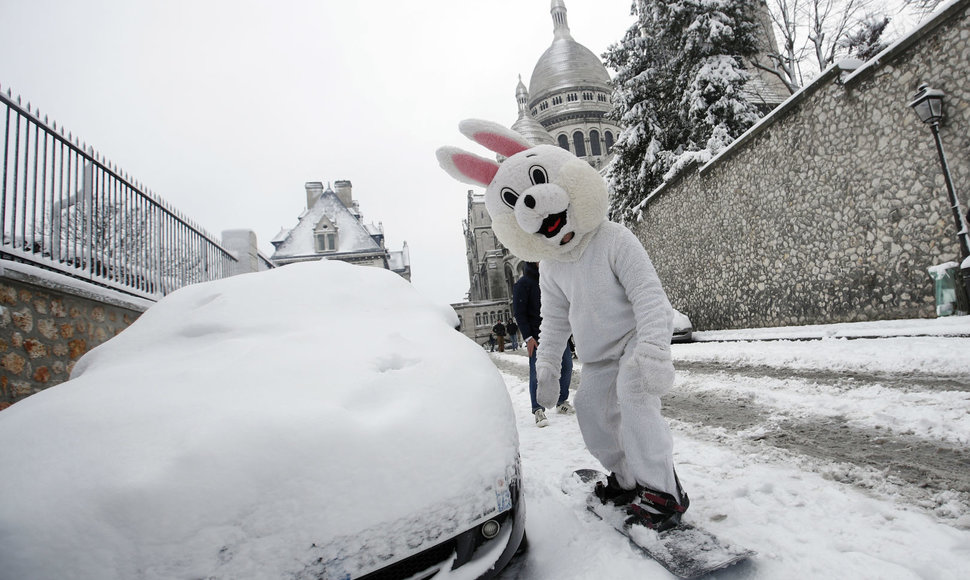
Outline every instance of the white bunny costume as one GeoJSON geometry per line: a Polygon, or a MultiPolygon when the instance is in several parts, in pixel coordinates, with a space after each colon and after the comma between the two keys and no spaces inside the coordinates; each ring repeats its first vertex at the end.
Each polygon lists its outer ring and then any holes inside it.
{"type": "Polygon", "coordinates": [[[575,398],[576,417],[588,449],[626,490],[639,484],[678,497],[669,429],[660,412],[660,396],[672,388],[674,375],[669,348],[672,331],[672,309],[646,251],[628,228],[606,220],[608,194],[605,181],[589,164],[563,149],[549,145],[531,146],[525,138],[498,124],[470,119],[459,124],[462,134],[507,158],[502,164],[449,146],[437,150],[439,164],[458,181],[486,187],[485,200],[496,237],[520,259],[540,262],[542,337],[537,356],[538,402],[545,407],[554,407],[559,393],[558,378],[562,353],[572,333],[578,357],[583,362],[582,383],[575,398]]]}

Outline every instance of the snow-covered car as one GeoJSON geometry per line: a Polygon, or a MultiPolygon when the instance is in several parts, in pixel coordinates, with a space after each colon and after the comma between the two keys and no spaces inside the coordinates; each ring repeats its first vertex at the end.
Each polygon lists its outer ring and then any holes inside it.
{"type": "Polygon", "coordinates": [[[524,518],[517,434],[511,401],[501,376],[481,348],[454,330],[458,318],[448,306],[431,303],[399,276],[380,269],[321,260],[182,288],[155,304],[125,331],[82,357],[67,382],[34,395],[0,412],[0,463],[4,470],[0,509],[0,577],[20,580],[62,578],[133,579],[177,578],[342,579],[371,578],[485,578],[495,575],[524,544],[524,518]]]}
{"type": "Polygon", "coordinates": [[[690,342],[692,338],[693,326],[688,316],[675,309],[674,310],[672,342],[678,343],[681,342],[690,342]]]}

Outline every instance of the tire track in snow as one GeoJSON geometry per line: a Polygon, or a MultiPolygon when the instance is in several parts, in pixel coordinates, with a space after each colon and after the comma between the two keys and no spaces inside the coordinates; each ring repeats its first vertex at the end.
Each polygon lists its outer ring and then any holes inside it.
{"type": "MultiPolygon", "coordinates": [[[[769,389],[772,381],[792,378],[787,372],[775,378],[758,372],[750,373],[750,368],[732,368],[678,363],[681,386],[663,398],[665,416],[676,422],[693,436],[726,442],[735,446],[760,447],[769,446],[822,464],[812,469],[869,490],[889,485],[916,504],[933,510],[942,517],[960,517],[970,505],[970,449],[957,443],[894,432],[885,428],[850,425],[843,416],[804,415],[803,409],[788,409],[762,404],[755,395],[731,390],[730,384],[747,382],[769,389]],[[690,388],[705,383],[714,387],[690,388]]],[[[819,388],[848,389],[841,374],[803,373],[801,379],[815,382],[819,388]]],[[[880,376],[879,383],[883,387],[897,383],[900,388],[912,390],[913,382],[910,377],[901,377],[895,382],[880,376]]],[[[852,380],[851,389],[867,388],[873,385],[852,380]]]]}

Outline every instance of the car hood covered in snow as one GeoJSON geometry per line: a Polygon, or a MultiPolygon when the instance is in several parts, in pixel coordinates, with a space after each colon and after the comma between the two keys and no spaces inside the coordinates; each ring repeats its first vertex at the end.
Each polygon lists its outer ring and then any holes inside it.
{"type": "Polygon", "coordinates": [[[496,500],[516,461],[517,440],[511,403],[501,377],[481,348],[454,330],[457,320],[450,308],[429,303],[404,279],[384,270],[321,260],[184,288],[163,299],[121,334],[81,358],[70,381],[30,397],[0,413],[0,465],[5,465],[4,492],[0,505],[0,560],[10,578],[51,578],[274,577],[300,575],[326,546],[369,535],[385,526],[392,540],[419,542],[403,522],[426,521],[444,510],[471,521],[496,500]],[[447,509],[462,496],[466,500],[454,510],[447,509]]]}

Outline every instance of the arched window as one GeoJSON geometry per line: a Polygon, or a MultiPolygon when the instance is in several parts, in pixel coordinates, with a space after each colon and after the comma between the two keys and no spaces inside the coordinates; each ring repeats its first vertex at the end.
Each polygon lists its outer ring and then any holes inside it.
{"type": "Polygon", "coordinates": [[[599,134],[597,130],[591,130],[589,134],[590,145],[591,155],[596,156],[600,156],[602,153],[599,134]]]}
{"type": "Polygon", "coordinates": [[[575,148],[574,152],[577,157],[584,157],[587,155],[586,150],[584,135],[581,131],[576,131],[573,135],[574,148],[575,148]]]}
{"type": "Polygon", "coordinates": [[[610,152],[614,143],[614,139],[613,134],[609,131],[605,131],[605,140],[607,153],[610,152]]]}
{"type": "Polygon", "coordinates": [[[558,139],[558,143],[560,147],[568,151],[570,150],[568,137],[565,135],[559,135],[558,139]]]}
{"type": "Polygon", "coordinates": [[[476,313],[475,316],[475,322],[476,326],[480,326],[482,325],[481,318],[481,313],[476,313]]]}

